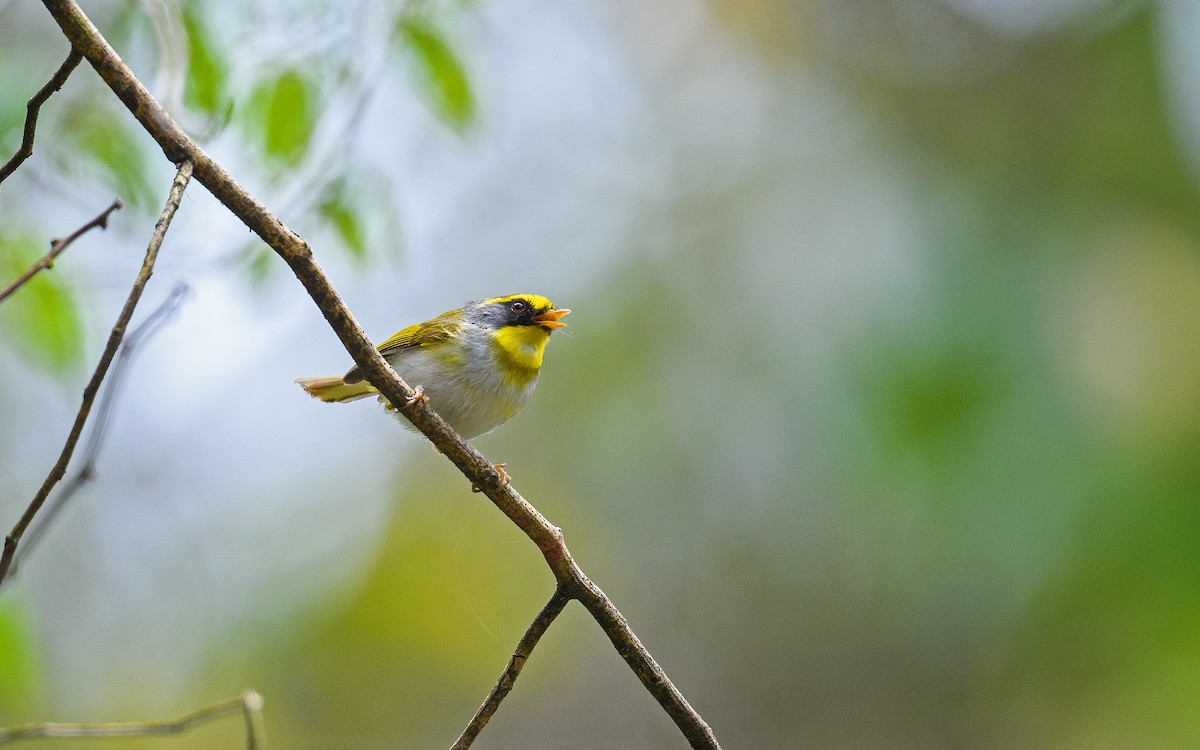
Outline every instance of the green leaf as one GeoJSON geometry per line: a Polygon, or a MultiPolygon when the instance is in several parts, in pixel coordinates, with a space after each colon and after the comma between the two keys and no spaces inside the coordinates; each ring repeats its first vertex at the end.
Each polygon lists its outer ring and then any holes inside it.
{"type": "MultiPolygon", "coordinates": [[[[72,372],[81,364],[84,351],[84,339],[82,318],[70,292],[54,269],[47,269],[40,272],[0,305],[0,336],[30,362],[50,372],[72,372]]],[[[0,238],[0,271],[6,284],[32,265],[45,252],[29,237],[0,238]]],[[[70,249],[57,263],[69,262],[70,249]]]]}
{"type": "Polygon", "coordinates": [[[470,82],[464,67],[439,30],[428,17],[422,14],[404,13],[397,19],[396,36],[411,55],[416,65],[421,87],[434,113],[445,123],[456,130],[461,131],[475,119],[476,105],[470,82]]]}
{"type": "Polygon", "coordinates": [[[188,71],[185,83],[184,99],[188,106],[218,120],[223,124],[227,122],[232,112],[232,101],[227,92],[228,71],[224,61],[218,54],[209,37],[208,30],[194,3],[183,3],[182,8],[182,17],[188,44],[188,71]]]}
{"type": "MultiPolygon", "coordinates": [[[[27,100],[22,100],[12,91],[10,83],[10,90],[0,94],[0,164],[8,159],[17,149],[21,141],[23,126],[26,112],[25,105],[27,100]]],[[[0,53],[0,77],[5,73],[5,63],[4,56],[0,53]]]]}
{"type": "MultiPolygon", "coordinates": [[[[147,175],[150,171],[144,152],[127,127],[127,113],[116,115],[107,109],[107,105],[98,105],[93,102],[78,102],[72,106],[64,118],[64,128],[80,152],[102,168],[101,178],[129,205],[142,209],[157,201],[155,190],[148,184],[147,175]]],[[[77,168],[74,163],[63,163],[64,173],[69,174],[77,168]]]]}
{"type": "Polygon", "coordinates": [[[328,186],[318,209],[322,217],[331,224],[346,248],[357,261],[365,261],[367,254],[366,234],[355,205],[347,201],[345,181],[336,181],[328,186]]]}
{"type": "Polygon", "coordinates": [[[298,71],[289,69],[271,79],[261,82],[252,94],[250,108],[257,122],[258,132],[265,153],[269,159],[292,167],[301,160],[307,150],[316,125],[317,109],[317,88],[313,82],[298,71]]]}
{"type": "Polygon", "coordinates": [[[32,704],[38,680],[35,651],[27,616],[23,609],[21,600],[15,596],[0,597],[0,666],[0,707],[9,715],[21,712],[32,704]]]}
{"type": "Polygon", "coordinates": [[[257,289],[261,289],[271,275],[273,270],[276,266],[277,254],[268,246],[259,240],[253,240],[245,246],[239,254],[251,286],[257,289]]]}

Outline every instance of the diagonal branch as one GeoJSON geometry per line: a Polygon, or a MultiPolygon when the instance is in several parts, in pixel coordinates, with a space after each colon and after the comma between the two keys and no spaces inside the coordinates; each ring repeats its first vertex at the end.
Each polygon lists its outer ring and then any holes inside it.
{"type": "Polygon", "coordinates": [[[56,259],[77,239],[84,234],[94,228],[106,229],[109,215],[124,206],[118,197],[111,205],[93,219],[64,238],[53,240],[49,251],[27,269],[0,292],[0,302],[2,302],[39,272],[51,268],[56,259]]]}
{"type": "Polygon", "coordinates": [[[538,614],[518,644],[511,658],[494,687],[453,746],[450,750],[467,750],[472,744],[514,685],[515,681],[539,640],[572,598],[565,588],[557,587],[554,594],[545,606],[538,614]]]}
{"type": "Polygon", "coordinates": [[[0,743],[39,737],[73,738],[86,737],[122,737],[179,734],[197,724],[242,712],[246,723],[247,750],[259,750],[266,747],[266,741],[262,715],[263,700],[257,692],[250,690],[239,697],[208,706],[174,719],[162,721],[73,723],[45,722],[0,729],[0,743]]]}
{"type": "Polygon", "coordinates": [[[720,748],[711,729],[667,677],[605,594],[584,575],[564,543],[562,533],[505,481],[489,461],[448,426],[411,387],[404,382],[378,352],[314,258],[308,244],[263,206],[184,132],[119,57],[74,0],[42,0],[71,43],[83,55],[174,163],[194,161],[196,179],[279,255],[303,285],[369,383],[383,395],[477,487],[538,546],[559,583],[583,603],[648,690],[672,718],[693,748],[720,748]]]}
{"type": "Polygon", "coordinates": [[[170,190],[168,199],[155,227],[142,264],[125,303],[112,329],[104,351],[83,393],[83,400],[60,456],[21,518],[6,537],[0,561],[0,584],[4,582],[21,538],[55,486],[63,477],[83,430],[100,387],[121,343],[135,308],[150,277],[161,246],[193,171],[191,163],[185,161],[180,165],[170,190]]]}
{"type": "Polygon", "coordinates": [[[62,87],[73,70],[82,61],[82,55],[73,47],[67,57],[52,77],[27,103],[27,113],[21,147],[0,169],[0,182],[2,182],[20,166],[26,159],[32,155],[37,121],[41,106],[56,92],[62,87]]]}

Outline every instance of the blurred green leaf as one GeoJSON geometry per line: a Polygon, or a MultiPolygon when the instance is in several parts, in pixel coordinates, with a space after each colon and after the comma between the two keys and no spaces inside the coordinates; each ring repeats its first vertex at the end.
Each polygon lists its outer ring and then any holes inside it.
{"type": "Polygon", "coordinates": [[[20,600],[14,596],[0,597],[0,666],[0,712],[7,716],[22,712],[32,704],[33,693],[37,684],[37,673],[34,647],[29,626],[20,600]]]}
{"type": "Polygon", "coordinates": [[[464,67],[439,30],[428,17],[422,14],[404,13],[399,18],[396,29],[396,38],[412,56],[418,68],[421,86],[434,113],[449,126],[460,131],[472,122],[476,114],[475,99],[464,67]]]}
{"type": "MultiPolygon", "coordinates": [[[[84,350],[84,340],[82,319],[70,292],[53,269],[39,273],[0,306],[0,334],[27,359],[50,372],[71,371],[81,363],[84,350]]],[[[0,269],[5,284],[34,263],[43,253],[36,241],[26,237],[0,237],[0,269]]]]}
{"type": "MultiPolygon", "coordinates": [[[[102,168],[101,179],[129,205],[143,209],[157,201],[156,193],[147,180],[151,171],[141,147],[126,125],[129,121],[126,112],[117,115],[107,109],[108,103],[106,99],[103,106],[84,101],[74,103],[64,115],[64,130],[79,150],[102,168]]],[[[74,165],[68,162],[63,165],[65,172],[70,173],[74,165]]],[[[74,160],[77,156],[69,149],[65,152],[74,160]]]]}
{"type": "Polygon", "coordinates": [[[313,81],[297,70],[289,69],[270,79],[261,82],[251,96],[250,110],[255,121],[265,154],[272,160],[289,166],[297,164],[308,149],[316,125],[317,113],[317,88],[313,81]]]}
{"type": "MultiPolygon", "coordinates": [[[[6,87],[6,91],[0,92],[0,163],[10,158],[19,145],[25,114],[25,101],[10,87],[6,87]]],[[[0,54],[0,72],[5,69],[5,58],[0,54]]]]}
{"type": "Polygon", "coordinates": [[[347,199],[345,182],[339,180],[329,185],[318,208],[322,217],[332,225],[342,242],[356,260],[365,261],[367,253],[366,234],[356,206],[347,199]]]}
{"type": "Polygon", "coordinates": [[[110,20],[106,23],[104,33],[109,42],[117,49],[125,48],[136,38],[140,35],[153,33],[153,23],[150,16],[138,0],[119,0],[113,3],[110,20]]]}
{"type": "Polygon", "coordinates": [[[227,80],[228,72],[224,60],[213,46],[203,19],[193,3],[185,3],[182,7],[183,22],[188,42],[189,62],[184,95],[188,106],[217,120],[223,125],[228,122],[232,112],[232,101],[227,92],[227,80]]]}
{"type": "Polygon", "coordinates": [[[993,399],[998,388],[994,381],[1001,366],[986,359],[987,352],[974,351],[964,347],[961,351],[951,347],[921,351],[889,351],[885,345],[880,359],[869,372],[873,382],[872,402],[877,402],[881,424],[894,439],[890,446],[904,445],[915,446],[936,443],[940,449],[958,444],[964,431],[978,419],[980,414],[993,399]]]}
{"type": "Polygon", "coordinates": [[[275,254],[273,250],[261,241],[253,240],[242,250],[241,257],[251,284],[259,289],[269,277],[274,266],[275,254]]]}

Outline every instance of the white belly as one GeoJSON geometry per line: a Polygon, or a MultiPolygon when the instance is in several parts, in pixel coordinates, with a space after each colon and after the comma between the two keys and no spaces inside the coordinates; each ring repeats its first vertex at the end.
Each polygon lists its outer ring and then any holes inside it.
{"type": "MultiPolygon", "coordinates": [[[[466,440],[490,431],[515,415],[530,398],[536,385],[536,377],[523,387],[506,384],[502,378],[497,376],[493,366],[456,368],[457,372],[449,376],[440,360],[419,348],[412,348],[389,356],[389,362],[410,386],[421,386],[433,409],[466,440]]],[[[402,416],[401,421],[407,426],[411,426],[402,416]]]]}

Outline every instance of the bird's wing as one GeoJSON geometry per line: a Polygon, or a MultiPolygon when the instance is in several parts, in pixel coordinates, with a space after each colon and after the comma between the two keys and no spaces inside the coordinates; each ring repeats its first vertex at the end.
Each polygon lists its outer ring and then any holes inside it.
{"type": "MultiPolygon", "coordinates": [[[[450,311],[424,322],[409,326],[394,334],[377,347],[380,353],[385,357],[392,353],[408,348],[431,345],[443,342],[450,338],[462,323],[461,314],[457,311],[450,311]]],[[[343,378],[344,383],[353,384],[364,380],[359,367],[355,366],[349,370],[343,378]]]]}

